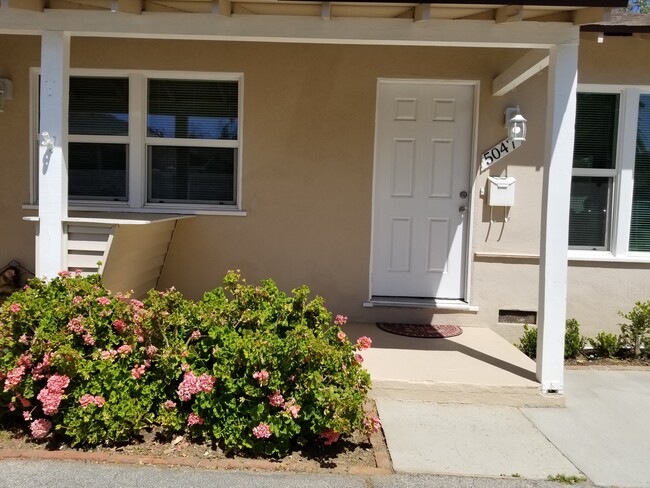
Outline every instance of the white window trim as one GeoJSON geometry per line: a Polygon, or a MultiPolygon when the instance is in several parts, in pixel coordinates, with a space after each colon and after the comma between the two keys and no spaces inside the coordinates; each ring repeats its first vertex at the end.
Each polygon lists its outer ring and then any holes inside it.
{"type": "MultiPolygon", "coordinates": [[[[70,76],[107,77],[118,77],[129,78],[129,136],[88,136],[78,135],[68,136],[72,142],[78,142],[84,139],[125,141],[129,144],[128,161],[128,200],[123,202],[70,200],[69,205],[70,210],[93,211],[111,211],[213,215],[245,216],[246,212],[242,208],[243,140],[243,113],[244,73],[225,72],[197,72],[141,70],[85,69],[70,69],[70,76]],[[237,159],[235,171],[236,185],[236,201],[234,205],[220,205],[181,203],[147,203],[147,162],[146,155],[148,139],[146,132],[147,96],[147,79],[164,79],[224,81],[238,81],[238,140],[208,141],[178,139],[182,142],[191,142],[193,146],[226,147],[233,147],[237,149],[237,159]]],[[[37,151],[38,137],[38,106],[37,102],[40,89],[38,79],[40,68],[31,68],[30,73],[30,128],[34,136],[30,145],[30,203],[22,206],[26,209],[37,209],[38,191],[37,151]]],[[[172,142],[156,139],[156,145],[171,145],[172,142]]]]}
{"type": "MultiPolygon", "coordinates": [[[[617,138],[616,165],[615,169],[587,170],[590,176],[608,176],[614,178],[611,207],[612,215],[609,224],[609,250],[600,250],[569,249],[568,254],[569,260],[580,261],[638,262],[639,263],[650,262],[650,252],[628,251],[632,209],[634,179],[633,177],[635,164],[639,98],[640,94],[650,94],[650,85],[622,85],[578,84],[577,92],[594,93],[612,93],[620,95],[619,104],[619,120],[617,138]]],[[[587,175],[579,168],[572,170],[572,177],[587,175]]]]}

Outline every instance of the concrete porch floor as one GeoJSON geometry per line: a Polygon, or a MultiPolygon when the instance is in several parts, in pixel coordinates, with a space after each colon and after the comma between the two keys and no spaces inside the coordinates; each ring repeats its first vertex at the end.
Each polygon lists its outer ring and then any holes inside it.
{"type": "Polygon", "coordinates": [[[372,348],[363,352],[364,365],[370,373],[373,384],[371,395],[376,398],[387,398],[406,401],[429,401],[439,403],[498,405],[517,407],[551,407],[564,406],[564,396],[542,394],[535,376],[536,363],[491,329],[479,327],[464,327],[461,335],[447,339],[412,338],[388,333],[378,328],[375,324],[361,323],[350,323],[343,328],[352,341],[365,334],[373,340],[372,348]]]}

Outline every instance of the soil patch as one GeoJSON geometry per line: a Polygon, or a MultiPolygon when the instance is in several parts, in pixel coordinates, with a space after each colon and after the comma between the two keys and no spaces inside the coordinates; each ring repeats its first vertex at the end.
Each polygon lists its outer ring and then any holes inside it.
{"type": "Polygon", "coordinates": [[[565,366],[570,369],[591,368],[596,369],[643,370],[647,369],[650,370],[650,358],[600,358],[583,356],[573,359],[565,359],[565,366]]]}
{"type": "Polygon", "coordinates": [[[32,440],[22,429],[0,430],[0,458],[51,459],[112,463],[202,467],[209,469],[240,469],[274,471],[325,472],[360,474],[387,474],[393,472],[385,440],[382,432],[368,436],[359,432],[328,447],[319,442],[295,451],[282,459],[257,458],[245,455],[226,454],[218,446],[195,442],[183,436],[165,438],[154,430],[143,431],[139,439],[129,444],[118,446],[100,446],[87,450],[72,448],[68,445],[46,440],[41,442],[32,440]]]}

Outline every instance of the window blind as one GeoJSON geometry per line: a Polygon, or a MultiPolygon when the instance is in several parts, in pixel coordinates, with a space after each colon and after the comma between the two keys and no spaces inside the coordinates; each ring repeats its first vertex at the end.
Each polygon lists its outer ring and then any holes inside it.
{"type": "Polygon", "coordinates": [[[640,97],[635,162],[633,199],[630,234],[630,251],[650,251],[650,94],[642,94],[640,97]]]}

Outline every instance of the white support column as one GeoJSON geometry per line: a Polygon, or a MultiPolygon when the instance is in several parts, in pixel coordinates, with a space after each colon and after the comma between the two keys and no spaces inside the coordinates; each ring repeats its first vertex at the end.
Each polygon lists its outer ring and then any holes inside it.
{"type": "Polygon", "coordinates": [[[41,143],[39,147],[39,219],[36,260],[37,264],[36,275],[50,279],[66,267],[63,219],[67,217],[68,205],[67,134],[70,38],[69,33],[58,31],[46,31],[42,33],[41,50],[40,119],[39,136],[41,143]],[[49,147],[42,144],[47,142],[44,133],[48,134],[53,144],[49,147]]]}
{"type": "Polygon", "coordinates": [[[543,392],[564,393],[564,341],[567,293],[568,230],[576,103],[578,45],[556,45],[550,49],[546,130],[546,143],[543,191],[539,287],[539,315],[537,357],[537,376],[543,392]]]}

